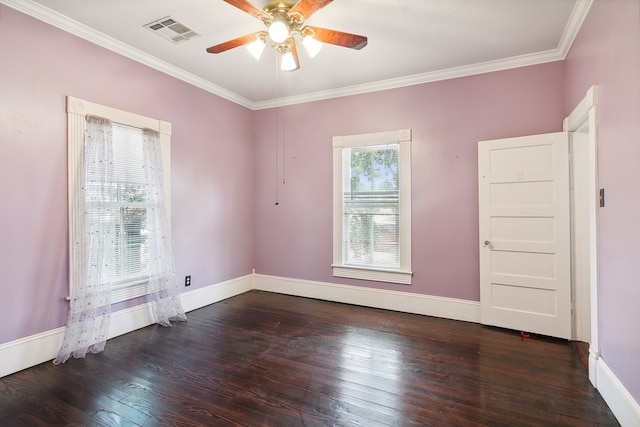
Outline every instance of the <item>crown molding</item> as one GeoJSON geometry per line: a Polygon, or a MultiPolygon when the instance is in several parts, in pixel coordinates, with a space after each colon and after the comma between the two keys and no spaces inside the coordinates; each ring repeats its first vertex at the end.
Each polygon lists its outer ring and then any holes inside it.
{"type": "Polygon", "coordinates": [[[451,68],[397,78],[384,80],[332,90],[322,91],[296,96],[275,99],[253,103],[253,109],[258,110],[285,106],[303,103],[374,92],[391,89],[464,77],[534,65],[564,60],[575,38],[593,3],[593,0],[577,0],[556,49],[469,65],[451,68]]]}
{"type": "Polygon", "coordinates": [[[67,32],[128,58],[148,66],[161,72],[230,101],[251,109],[253,107],[251,101],[217,85],[148,54],[142,51],[106,35],[72,19],[30,0],[0,0],[5,5],[67,32]]]}
{"type": "Polygon", "coordinates": [[[3,4],[100,46],[150,67],[194,86],[252,110],[260,110],[373,92],[475,75],[564,60],[577,34],[593,3],[593,0],[577,0],[557,48],[552,50],[441,70],[323,91],[262,101],[252,101],[139,50],[112,38],[89,27],[30,0],[0,0],[3,4]]]}
{"type": "Polygon", "coordinates": [[[519,56],[481,63],[418,74],[397,78],[384,80],[341,88],[296,96],[280,98],[261,102],[256,102],[252,105],[254,110],[258,110],[323,100],[347,96],[356,95],[428,83],[476,75],[557,61],[564,59],[556,49],[544,52],[519,56]]]}
{"type": "Polygon", "coordinates": [[[562,36],[557,48],[557,50],[562,57],[562,59],[565,59],[575,39],[593,3],[593,0],[577,0],[571,15],[566,25],[562,36]]]}

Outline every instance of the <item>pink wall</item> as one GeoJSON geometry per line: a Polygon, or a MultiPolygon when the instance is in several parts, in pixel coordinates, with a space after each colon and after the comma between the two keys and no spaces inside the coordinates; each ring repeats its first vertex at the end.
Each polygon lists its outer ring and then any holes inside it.
{"type": "Polygon", "coordinates": [[[638,401],[640,401],[640,340],[637,336],[637,327],[640,323],[638,304],[640,300],[640,266],[639,259],[640,225],[640,170],[637,163],[640,158],[640,2],[621,0],[596,0],[572,47],[566,60],[566,112],[570,111],[579,101],[591,85],[598,85],[598,174],[599,186],[606,189],[606,206],[599,209],[599,309],[601,352],[603,359],[638,401]]]}
{"type": "Polygon", "coordinates": [[[477,144],[479,140],[561,131],[564,115],[563,62],[548,64],[361,95],[280,108],[278,121],[284,125],[277,134],[283,138],[278,144],[278,181],[282,174],[283,156],[286,167],[287,184],[277,184],[280,205],[275,207],[276,177],[276,110],[257,111],[255,115],[256,137],[256,272],[265,274],[328,282],[350,284],[479,301],[477,186],[477,144]],[[412,286],[332,278],[332,136],[391,130],[410,127],[413,131],[412,162],[412,252],[414,276],[412,286]]]}
{"type": "Polygon", "coordinates": [[[0,337],[0,343],[56,328],[65,324],[68,305],[63,299],[67,292],[68,280],[66,134],[65,96],[70,95],[148,116],[172,122],[172,214],[174,249],[178,279],[183,284],[185,274],[192,274],[192,289],[250,273],[253,266],[253,152],[251,126],[252,112],[234,104],[0,5],[0,177],[0,337]]]}

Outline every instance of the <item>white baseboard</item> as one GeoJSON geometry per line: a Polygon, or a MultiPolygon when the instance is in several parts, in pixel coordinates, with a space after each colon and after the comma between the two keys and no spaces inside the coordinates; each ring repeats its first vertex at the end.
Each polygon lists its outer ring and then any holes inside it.
{"type": "Polygon", "coordinates": [[[0,365],[0,377],[8,375],[52,359],[55,357],[62,343],[65,328],[62,327],[47,331],[2,344],[0,347],[0,359],[2,362],[0,365]]]}
{"type": "MultiPolygon", "coordinates": [[[[472,301],[361,287],[256,274],[250,274],[245,276],[186,292],[180,295],[186,312],[194,310],[243,293],[253,289],[324,300],[458,320],[479,323],[480,319],[480,308],[478,302],[472,301]]],[[[5,376],[53,359],[56,355],[62,342],[65,328],[62,327],[6,343],[0,345],[0,377],[5,376]]],[[[599,355],[589,354],[590,380],[599,391],[622,426],[640,426],[640,405],[633,397],[599,355]]],[[[149,303],[112,313],[109,335],[110,338],[142,328],[154,323],[149,303]]]]}
{"type": "MultiPolygon", "coordinates": [[[[0,377],[5,376],[53,359],[61,346],[65,331],[65,327],[61,327],[52,330],[26,337],[6,343],[0,345],[0,377]]],[[[182,305],[186,312],[194,310],[230,297],[244,293],[252,289],[252,275],[245,276],[186,292],[181,294],[182,305]]],[[[146,303],[112,313],[109,330],[109,338],[111,338],[154,324],[150,303],[146,303]]]]}
{"type": "Polygon", "coordinates": [[[345,285],[256,274],[254,278],[254,289],[298,296],[384,309],[478,323],[480,322],[480,309],[479,302],[411,293],[345,285]]]}
{"type": "Polygon", "coordinates": [[[640,426],[640,405],[635,399],[605,362],[601,356],[595,361],[596,379],[596,387],[615,416],[622,427],[633,427],[640,426]]]}
{"type": "Polygon", "coordinates": [[[588,365],[588,371],[589,379],[592,385],[597,389],[597,362],[600,356],[596,351],[595,353],[593,346],[590,346],[589,350],[588,365]]]}
{"type": "Polygon", "coordinates": [[[188,312],[246,292],[253,289],[253,273],[239,278],[236,278],[205,287],[196,289],[181,294],[181,300],[185,311],[188,312]]]}

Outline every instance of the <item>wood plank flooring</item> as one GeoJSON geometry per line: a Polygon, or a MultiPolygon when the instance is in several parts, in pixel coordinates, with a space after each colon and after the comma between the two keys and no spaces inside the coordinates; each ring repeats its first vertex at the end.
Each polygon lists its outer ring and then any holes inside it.
{"type": "Polygon", "coordinates": [[[519,333],[468,323],[253,291],[189,313],[189,320],[168,329],[154,325],[108,341],[105,352],[58,366],[46,363],[0,379],[0,424],[4,426],[467,426],[615,426],[619,425],[597,391],[589,383],[586,371],[569,342],[540,337],[522,338],[519,333]]]}

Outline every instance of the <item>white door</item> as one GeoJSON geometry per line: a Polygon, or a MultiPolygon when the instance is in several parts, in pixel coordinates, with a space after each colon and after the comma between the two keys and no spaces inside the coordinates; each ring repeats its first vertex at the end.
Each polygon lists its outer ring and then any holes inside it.
{"type": "Polygon", "coordinates": [[[571,335],[571,274],[568,133],[549,134],[478,142],[479,183],[479,210],[481,323],[501,327],[569,339],[571,335]]]}

